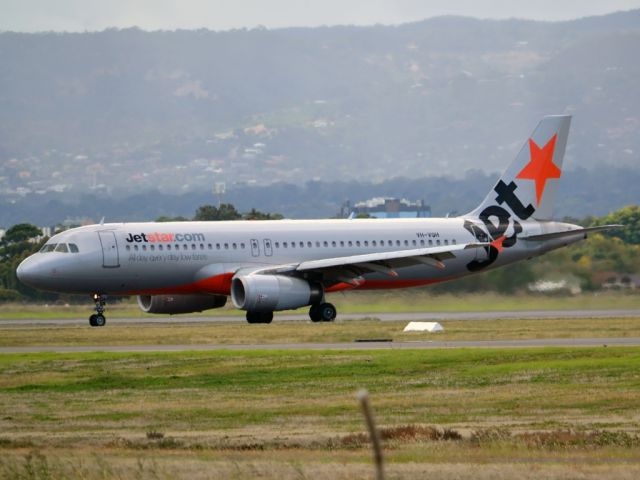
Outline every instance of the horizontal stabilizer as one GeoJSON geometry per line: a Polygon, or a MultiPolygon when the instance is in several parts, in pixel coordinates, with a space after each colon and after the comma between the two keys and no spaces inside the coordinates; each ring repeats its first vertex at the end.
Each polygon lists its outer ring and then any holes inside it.
{"type": "Polygon", "coordinates": [[[569,237],[581,234],[585,234],[585,239],[587,234],[622,227],[622,225],[606,225],[604,226],[590,227],[586,228],[564,231],[548,233],[544,234],[534,235],[526,237],[520,237],[519,239],[523,240],[534,241],[540,241],[552,239],[556,239],[565,237],[569,237]]]}

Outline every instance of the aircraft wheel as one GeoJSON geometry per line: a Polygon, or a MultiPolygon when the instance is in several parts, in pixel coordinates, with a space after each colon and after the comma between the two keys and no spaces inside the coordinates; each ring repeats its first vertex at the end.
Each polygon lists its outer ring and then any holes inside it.
{"type": "Polygon", "coordinates": [[[248,323],[253,324],[260,323],[260,312],[247,311],[246,314],[246,319],[248,323]]]}
{"type": "Polygon", "coordinates": [[[272,322],[273,318],[273,312],[261,312],[260,315],[260,323],[266,324],[270,324],[272,322]]]}
{"type": "Polygon", "coordinates": [[[324,303],[319,305],[318,309],[320,313],[320,317],[322,321],[327,322],[334,321],[337,315],[337,311],[334,305],[330,303],[324,303]]]}
{"type": "Polygon", "coordinates": [[[96,314],[92,314],[89,318],[89,319],[90,326],[94,327],[97,326],[94,318],[98,316],[96,314]]]}
{"type": "Polygon", "coordinates": [[[318,322],[322,321],[322,319],[320,309],[320,305],[312,305],[309,311],[309,315],[310,319],[314,322],[318,322]]]}
{"type": "Polygon", "coordinates": [[[95,326],[100,327],[104,326],[106,324],[106,320],[105,316],[101,314],[97,314],[95,320],[95,326]]]}

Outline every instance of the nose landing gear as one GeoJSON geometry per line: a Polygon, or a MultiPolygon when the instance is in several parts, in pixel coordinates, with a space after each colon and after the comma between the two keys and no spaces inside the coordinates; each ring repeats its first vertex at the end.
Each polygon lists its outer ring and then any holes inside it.
{"type": "Polygon", "coordinates": [[[89,322],[91,326],[96,327],[103,327],[106,323],[106,319],[104,315],[105,308],[107,299],[106,295],[98,294],[94,294],[93,298],[95,305],[96,314],[92,314],[89,318],[89,322]]]}

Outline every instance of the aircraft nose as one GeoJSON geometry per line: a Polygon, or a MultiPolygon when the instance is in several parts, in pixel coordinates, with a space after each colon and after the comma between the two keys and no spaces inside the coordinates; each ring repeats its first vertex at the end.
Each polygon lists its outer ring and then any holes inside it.
{"type": "Polygon", "coordinates": [[[20,263],[16,270],[16,276],[18,277],[19,281],[26,285],[30,286],[34,286],[36,282],[38,272],[38,268],[35,261],[32,257],[28,257],[20,263]]]}

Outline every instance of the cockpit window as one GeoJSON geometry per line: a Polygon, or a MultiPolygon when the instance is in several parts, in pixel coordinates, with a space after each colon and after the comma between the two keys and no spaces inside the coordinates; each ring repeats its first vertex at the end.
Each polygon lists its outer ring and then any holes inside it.
{"type": "Polygon", "coordinates": [[[45,253],[50,252],[55,250],[57,244],[55,243],[47,243],[42,247],[40,251],[41,253],[45,253]]]}
{"type": "Polygon", "coordinates": [[[71,253],[78,253],[79,251],[78,247],[77,245],[73,243],[69,243],[68,245],[71,253]]]}
{"type": "Polygon", "coordinates": [[[69,253],[68,252],[67,244],[63,243],[59,243],[55,249],[55,252],[69,253]]]}

